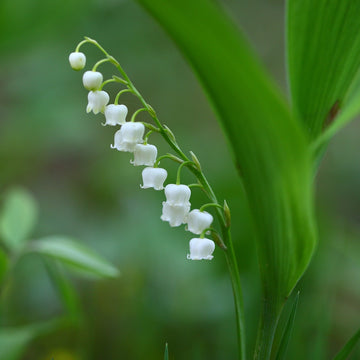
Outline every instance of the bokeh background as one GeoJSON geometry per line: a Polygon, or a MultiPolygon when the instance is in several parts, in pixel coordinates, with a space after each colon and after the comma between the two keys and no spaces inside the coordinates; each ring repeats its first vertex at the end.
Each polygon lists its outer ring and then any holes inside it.
{"type": "MultiPolygon", "coordinates": [[[[55,1],[33,0],[0,0],[0,193],[16,185],[29,189],[39,202],[41,216],[33,238],[54,234],[69,235],[88,245],[117,266],[123,275],[117,280],[96,280],[70,275],[82,305],[85,320],[80,327],[69,326],[38,338],[30,344],[23,359],[79,360],[84,359],[162,359],[165,342],[169,343],[170,359],[232,359],[236,358],[235,327],[232,293],[224,259],[218,248],[212,262],[193,262],[185,260],[191,234],[160,221],[162,193],[140,189],[141,169],[129,165],[130,155],[110,150],[115,129],[101,126],[102,115],[85,114],[87,94],[81,83],[81,73],[71,71],[67,58],[84,35],[95,38],[119,60],[141,93],[156,110],[161,121],[171,128],[185,151],[194,150],[220,199],[226,199],[232,209],[233,231],[244,290],[249,347],[254,346],[260,296],[257,262],[246,201],[222,132],[194,75],[170,39],[156,23],[134,0],[55,1]]],[[[288,359],[329,359],[360,325],[360,282],[360,165],[358,161],[360,125],[355,121],[332,140],[316,179],[316,202],[319,224],[320,242],[310,268],[297,287],[302,292],[288,359]]],[[[221,0],[230,16],[243,28],[255,50],[280,87],[286,91],[284,56],[284,0],[221,0]]],[[[1,304],[0,325],[5,326],[23,325],[52,318],[64,312],[53,285],[47,275],[42,261],[37,256],[27,256],[17,266],[11,290],[1,304]]],[[[89,68],[99,59],[100,53],[88,45],[83,48],[87,55],[89,68]]],[[[160,137],[154,134],[150,139],[159,149],[160,154],[170,151],[160,137]]],[[[140,106],[133,97],[124,95],[123,100],[132,112],[140,106]]],[[[200,206],[206,199],[195,189],[191,200],[194,207],[200,206]]],[[[166,160],[162,163],[169,171],[169,181],[175,180],[176,167],[166,160]]],[[[107,75],[114,73],[110,65],[99,68],[107,75]]],[[[189,183],[193,180],[184,170],[183,181],[189,183]]],[[[112,84],[107,89],[113,96],[118,89],[112,84]]],[[[360,359],[359,349],[351,358],[360,359]]]]}

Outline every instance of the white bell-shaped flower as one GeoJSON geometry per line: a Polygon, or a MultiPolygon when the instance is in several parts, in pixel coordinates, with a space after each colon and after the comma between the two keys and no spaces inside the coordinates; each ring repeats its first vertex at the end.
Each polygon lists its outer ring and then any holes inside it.
{"type": "Polygon", "coordinates": [[[135,166],[147,165],[145,166],[153,166],[156,160],[157,154],[157,150],[156,146],[148,144],[137,144],[134,149],[134,158],[133,162],[132,160],[129,162],[135,166]]]}
{"type": "Polygon", "coordinates": [[[105,111],[105,115],[106,121],[104,125],[116,126],[117,125],[125,124],[128,111],[128,109],[125,105],[121,105],[111,104],[106,106],[105,111]]]}
{"type": "Polygon", "coordinates": [[[161,220],[166,221],[168,221],[171,227],[176,227],[186,223],[186,219],[190,209],[190,203],[185,204],[181,205],[172,205],[167,202],[163,202],[163,207],[162,211],[161,220]]]}
{"type": "Polygon", "coordinates": [[[187,218],[187,230],[195,234],[196,234],[200,235],[205,229],[209,228],[211,224],[213,221],[213,216],[207,212],[205,211],[201,211],[197,209],[193,209],[189,214],[187,218]]]}
{"type": "Polygon", "coordinates": [[[165,192],[166,200],[169,204],[174,205],[181,205],[188,204],[191,195],[191,191],[189,187],[185,185],[181,184],[180,185],[174,184],[168,184],[165,188],[165,192]]]}
{"type": "Polygon", "coordinates": [[[88,114],[91,110],[95,114],[99,113],[100,112],[104,112],[105,108],[109,101],[109,95],[104,91],[90,91],[88,95],[88,104],[86,110],[88,114]]]}
{"type": "Polygon", "coordinates": [[[190,254],[187,255],[187,258],[193,260],[210,260],[213,258],[212,254],[215,248],[215,244],[212,240],[205,238],[194,238],[192,239],[191,239],[189,244],[190,250],[190,254]]]}
{"type": "Polygon", "coordinates": [[[84,87],[88,90],[98,90],[100,87],[103,81],[103,76],[100,72],[94,71],[87,71],[83,74],[83,78],[82,79],[84,87]]]}
{"type": "Polygon", "coordinates": [[[72,52],[69,56],[69,62],[73,70],[82,70],[85,66],[86,62],[86,58],[84,54],[81,52],[72,52]]]}
{"type": "Polygon", "coordinates": [[[111,145],[111,148],[115,148],[120,151],[130,152],[134,152],[136,144],[143,142],[143,138],[145,127],[142,123],[138,122],[127,122],[122,125],[120,129],[115,133],[114,140],[114,145],[111,145]]]}
{"type": "Polygon", "coordinates": [[[144,184],[140,187],[144,189],[149,188],[153,188],[156,190],[162,190],[164,189],[163,184],[167,177],[167,172],[165,169],[161,168],[145,167],[142,172],[143,183],[144,184]]]}

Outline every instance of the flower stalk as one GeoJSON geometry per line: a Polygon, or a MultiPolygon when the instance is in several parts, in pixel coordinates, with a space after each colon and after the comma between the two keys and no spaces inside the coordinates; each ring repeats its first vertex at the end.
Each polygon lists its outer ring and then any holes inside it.
{"type": "MultiPolygon", "coordinates": [[[[191,184],[202,188],[211,202],[199,208],[201,212],[207,207],[213,207],[221,230],[221,237],[216,231],[211,228],[211,234],[216,237],[215,241],[224,251],[227,263],[233,291],[236,317],[237,337],[239,352],[239,360],[246,360],[245,341],[244,312],[240,279],[238,266],[230,231],[230,224],[228,220],[231,211],[227,206],[225,214],[224,207],[220,205],[213,190],[201,169],[200,163],[194,154],[190,152],[192,160],[187,157],[178,144],[174,135],[169,128],[161,123],[152,107],[148,104],[132,82],[117,60],[113,57],[95,40],[86,37],[77,47],[75,51],[79,52],[81,46],[86,43],[93,44],[107,57],[97,63],[109,62],[114,65],[122,77],[113,76],[114,80],[126,86],[126,88],[118,92],[115,99],[115,103],[117,106],[120,95],[126,92],[131,93],[137,97],[143,107],[137,110],[131,118],[130,123],[134,123],[136,115],[143,111],[147,112],[154,122],[156,126],[155,131],[160,133],[177,156],[170,154],[159,157],[154,163],[152,168],[146,168],[146,176],[150,176],[150,180],[144,179],[150,182],[149,187],[153,185],[153,172],[157,167],[161,159],[168,158],[181,163],[178,169],[176,184],[170,184],[170,186],[185,186],[180,184],[180,172],[183,167],[187,167],[191,173],[195,176],[198,182],[197,184],[191,184]]],[[[172,204],[167,201],[163,203],[163,220],[169,221],[172,211],[178,211],[177,207],[185,205],[190,207],[190,203],[182,204],[172,204]]],[[[194,243],[196,246],[196,254],[210,250],[212,241],[207,239],[200,240],[195,238],[194,243]]],[[[181,221],[177,218],[173,225],[169,222],[171,226],[177,226],[181,221]]],[[[203,258],[212,259],[212,251],[203,258]]],[[[162,185],[160,181],[157,189],[162,189],[162,185]]],[[[146,137],[146,141],[150,134],[149,132],[146,137]]],[[[165,195],[167,189],[168,185],[165,188],[165,195]]],[[[122,135],[119,129],[118,134],[122,135]]],[[[116,148],[116,138],[114,146],[116,148]]],[[[121,151],[131,151],[129,149],[121,151]]],[[[145,126],[151,130],[151,127],[145,126]]],[[[106,80],[103,85],[107,84],[106,80]]]]}

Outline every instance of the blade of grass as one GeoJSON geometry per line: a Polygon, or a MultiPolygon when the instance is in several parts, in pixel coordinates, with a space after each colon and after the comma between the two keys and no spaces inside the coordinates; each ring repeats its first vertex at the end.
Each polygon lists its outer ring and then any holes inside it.
{"type": "Polygon", "coordinates": [[[164,360],[168,360],[169,359],[168,352],[168,343],[165,344],[165,345],[164,360]]]}
{"type": "Polygon", "coordinates": [[[360,338],[360,328],[353,336],[344,346],[334,358],[333,360],[346,360],[358,342],[360,338]]]}
{"type": "Polygon", "coordinates": [[[282,337],[277,354],[275,358],[275,360],[284,360],[288,346],[291,336],[296,314],[298,304],[299,296],[299,292],[298,292],[295,297],[294,301],[293,302],[291,313],[290,312],[289,318],[284,331],[282,337]]]}

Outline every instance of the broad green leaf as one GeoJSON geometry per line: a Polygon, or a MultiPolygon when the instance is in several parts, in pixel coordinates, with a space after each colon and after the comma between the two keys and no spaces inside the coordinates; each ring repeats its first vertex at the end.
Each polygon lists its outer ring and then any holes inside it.
{"type": "Polygon", "coordinates": [[[324,128],[334,121],[339,109],[347,107],[346,96],[360,66],[360,24],[359,20],[360,14],[360,2],[356,0],[288,0],[287,27],[288,74],[293,105],[310,134],[312,138],[317,138],[324,128]]]}
{"type": "Polygon", "coordinates": [[[19,327],[12,327],[0,328],[0,360],[15,360],[20,359],[24,352],[27,345],[34,339],[38,336],[51,332],[55,330],[64,323],[63,319],[56,319],[50,321],[19,327]]]}
{"type": "Polygon", "coordinates": [[[333,360],[346,360],[358,342],[360,338],[360,328],[353,336],[344,346],[334,358],[333,360]]]}
{"type": "Polygon", "coordinates": [[[58,260],[63,263],[68,264],[88,273],[103,277],[108,277],[110,278],[119,276],[119,271],[112,265],[84,245],[78,243],[65,237],[57,236],[49,237],[34,241],[29,245],[29,250],[51,258],[58,260]]]}
{"type": "Polygon", "coordinates": [[[1,284],[1,283],[8,267],[8,260],[6,255],[4,251],[0,249],[0,286],[1,284]]]}
{"type": "Polygon", "coordinates": [[[291,336],[294,323],[298,304],[299,296],[299,292],[298,292],[295,297],[294,301],[293,302],[291,313],[290,312],[289,318],[282,336],[278,351],[275,360],[284,360],[288,346],[291,336]]]}
{"type": "Polygon", "coordinates": [[[164,356],[164,360],[168,360],[169,359],[168,352],[168,343],[166,343],[165,348],[164,356]]]}
{"type": "Polygon", "coordinates": [[[31,194],[24,189],[18,188],[13,188],[5,196],[3,203],[2,210],[0,214],[0,237],[9,248],[13,250],[19,250],[28,239],[33,229],[37,219],[38,210],[36,201],[31,194]]]}
{"type": "Polygon", "coordinates": [[[190,63],[203,86],[217,114],[218,118],[229,141],[236,165],[242,178],[254,219],[257,237],[259,260],[265,295],[264,306],[268,312],[276,313],[307,267],[314,249],[316,239],[313,222],[312,186],[310,158],[306,136],[298,120],[293,118],[283,98],[275,86],[268,78],[239,31],[216,3],[210,0],[138,0],[159,22],[167,31],[190,63]]]}

